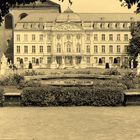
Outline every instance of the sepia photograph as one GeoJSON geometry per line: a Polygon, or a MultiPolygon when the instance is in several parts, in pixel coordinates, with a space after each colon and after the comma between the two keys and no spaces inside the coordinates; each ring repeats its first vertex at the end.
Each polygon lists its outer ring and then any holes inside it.
{"type": "Polygon", "coordinates": [[[0,140],[140,140],[140,46],[140,0],[47,0],[0,0],[0,140]]]}

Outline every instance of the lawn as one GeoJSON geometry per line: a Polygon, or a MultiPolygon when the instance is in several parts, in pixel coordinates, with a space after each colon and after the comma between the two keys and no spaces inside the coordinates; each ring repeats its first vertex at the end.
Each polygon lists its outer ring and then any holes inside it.
{"type": "Polygon", "coordinates": [[[134,107],[130,106],[128,107],[116,107],[118,108],[110,107],[105,107],[107,108],[102,107],[98,108],[99,107],[88,107],[54,108],[0,108],[0,125],[1,126],[0,133],[0,140],[58,140],[140,140],[140,124],[139,126],[140,118],[140,109],[138,105],[134,107]]]}

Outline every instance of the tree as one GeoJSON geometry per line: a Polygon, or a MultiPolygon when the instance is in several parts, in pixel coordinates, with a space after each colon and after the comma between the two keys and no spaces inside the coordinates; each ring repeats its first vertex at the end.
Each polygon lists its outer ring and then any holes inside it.
{"type": "MultiPolygon", "coordinates": [[[[35,6],[35,2],[38,1],[44,2],[49,0],[0,0],[0,24],[3,20],[3,17],[7,14],[9,13],[9,9],[15,7],[15,6],[23,4],[23,5],[33,3],[35,6]]],[[[71,5],[72,3],[72,1],[70,0],[68,0],[71,5]]],[[[57,1],[62,1],[62,2],[66,0],[59,0],[57,1]]]]}
{"type": "Polygon", "coordinates": [[[122,6],[125,6],[129,8],[130,9],[133,5],[137,5],[137,7],[136,12],[139,13],[140,11],[140,0],[120,0],[120,1],[122,4],[122,6]]]}
{"type": "Polygon", "coordinates": [[[140,24],[137,25],[133,27],[131,32],[132,38],[130,39],[130,43],[127,50],[129,55],[134,59],[138,56],[138,53],[140,53],[140,24]]]}

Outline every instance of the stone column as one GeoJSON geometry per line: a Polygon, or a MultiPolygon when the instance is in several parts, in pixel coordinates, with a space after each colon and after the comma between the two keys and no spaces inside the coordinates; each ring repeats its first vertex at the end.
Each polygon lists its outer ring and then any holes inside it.
{"type": "Polygon", "coordinates": [[[62,64],[60,66],[61,69],[64,69],[65,67],[65,58],[66,57],[62,56],[62,64]]]}

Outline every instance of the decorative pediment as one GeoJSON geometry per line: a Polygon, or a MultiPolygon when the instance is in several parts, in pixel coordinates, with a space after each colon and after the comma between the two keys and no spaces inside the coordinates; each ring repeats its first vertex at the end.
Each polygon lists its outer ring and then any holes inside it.
{"type": "Polygon", "coordinates": [[[52,30],[61,31],[78,31],[83,30],[81,28],[75,25],[71,24],[61,24],[63,25],[56,26],[52,28],[52,30]]]}

